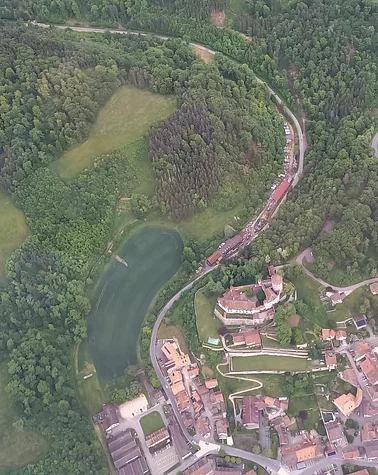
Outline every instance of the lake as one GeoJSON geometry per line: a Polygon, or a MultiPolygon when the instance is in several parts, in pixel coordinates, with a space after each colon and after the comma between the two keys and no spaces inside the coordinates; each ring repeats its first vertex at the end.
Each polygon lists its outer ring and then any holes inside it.
{"type": "Polygon", "coordinates": [[[183,243],[179,233],[169,229],[152,226],[146,226],[129,238],[117,255],[126,263],[114,259],[101,277],[92,300],[92,309],[89,316],[88,329],[89,350],[98,374],[101,379],[108,379],[122,375],[125,368],[137,362],[137,343],[142,324],[152,300],[160,289],[180,268],[183,247],[183,243]]]}

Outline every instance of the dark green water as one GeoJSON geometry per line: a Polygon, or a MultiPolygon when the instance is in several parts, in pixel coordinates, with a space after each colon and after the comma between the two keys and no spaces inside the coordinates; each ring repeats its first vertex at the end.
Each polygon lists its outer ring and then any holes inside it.
{"type": "Polygon", "coordinates": [[[119,252],[119,256],[127,262],[128,267],[118,261],[114,260],[102,276],[92,300],[92,309],[89,317],[88,336],[90,353],[100,378],[107,379],[122,375],[124,370],[128,365],[136,363],[137,359],[136,348],[143,321],[150,304],[158,291],[180,268],[183,244],[180,234],[172,230],[158,227],[146,226],[128,240],[119,252]]]}

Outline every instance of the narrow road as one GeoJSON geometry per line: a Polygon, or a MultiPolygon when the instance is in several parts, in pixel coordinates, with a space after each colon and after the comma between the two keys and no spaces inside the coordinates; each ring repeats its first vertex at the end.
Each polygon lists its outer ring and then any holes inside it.
{"type": "MultiPolygon", "coordinates": [[[[305,273],[310,277],[321,285],[325,287],[332,287],[335,291],[342,292],[348,295],[358,288],[377,282],[378,282],[378,278],[374,278],[365,280],[356,284],[344,287],[338,287],[326,282],[319,278],[315,277],[315,275],[304,266],[303,267],[305,273]]],[[[296,257],[296,263],[303,265],[303,260],[307,260],[308,263],[309,261],[308,257],[310,252],[312,256],[311,248],[307,248],[301,253],[296,257]]]]}
{"type": "MultiPolygon", "coordinates": [[[[194,283],[216,268],[216,266],[205,269],[205,272],[182,288],[178,293],[169,300],[160,313],[156,321],[152,332],[150,346],[150,355],[152,364],[158,377],[163,389],[171,404],[176,419],[186,439],[191,443],[196,443],[185,428],[173,394],[163,375],[156,357],[156,351],[157,333],[163,319],[168,311],[184,292],[190,289],[194,283]]],[[[303,172],[304,162],[304,154],[307,146],[305,137],[298,121],[295,116],[278,95],[260,78],[256,77],[257,82],[263,85],[275,100],[277,104],[281,106],[287,115],[293,122],[297,131],[299,143],[299,152],[298,169],[293,181],[292,186],[296,185],[300,176],[303,172]]],[[[288,472],[275,460],[243,450],[227,446],[226,450],[229,455],[241,458],[258,464],[270,470],[272,474],[286,475],[288,472]]],[[[140,32],[125,30],[112,30],[96,28],[72,27],[61,25],[53,25],[59,29],[69,29],[80,32],[87,33],[104,33],[133,35],[150,36],[154,36],[162,40],[167,40],[168,37],[152,33],[140,32]]],[[[216,54],[215,51],[202,45],[194,43],[190,43],[189,45],[206,51],[212,54],[216,54]]],[[[51,25],[35,22],[34,20],[33,25],[43,28],[49,28],[51,25]]],[[[225,446],[221,444],[210,444],[218,451],[225,446]]],[[[197,442],[207,445],[207,441],[196,438],[197,442]]]]}
{"type": "Polygon", "coordinates": [[[372,140],[371,147],[374,149],[375,153],[375,157],[377,157],[378,159],[378,131],[374,136],[372,140]]]}

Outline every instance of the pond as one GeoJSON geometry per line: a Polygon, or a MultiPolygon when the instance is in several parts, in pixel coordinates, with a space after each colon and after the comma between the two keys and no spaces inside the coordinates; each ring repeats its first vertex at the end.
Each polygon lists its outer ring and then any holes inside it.
{"type": "Polygon", "coordinates": [[[92,300],[92,309],[89,316],[88,331],[89,350],[98,374],[101,379],[108,379],[122,375],[125,368],[137,362],[137,343],[143,321],[153,299],[159,290],[180,268],[183,247],[183,243],[179,233],[169,229],[158,227],[146,226],[129,238],[102,276],[98,284],[92,300]]]}

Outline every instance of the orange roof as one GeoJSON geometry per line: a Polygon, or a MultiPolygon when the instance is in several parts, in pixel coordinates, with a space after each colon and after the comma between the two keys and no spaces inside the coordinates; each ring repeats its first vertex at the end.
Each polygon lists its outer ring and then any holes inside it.
{"type": "Polygon", "coordinates": [[[275,404],[275,398],[274,398],[267,396],[266,396],[264,401],[266,405],[270,406],[274,406],[275,404]]]}
{"type": "Polygon", "coordinates": [[[275,273],[277,274],[273,274],[271,278],[272,284],[277,285],[281,284],[283,281],[283,277],[279,274],[275,273]]]}
{"type": "Polygon", "coordinates": [[[339,340],[346,339],[347,337],[347,332],[343,330],[340,330],[336,331],[336,339],[339,340]]]}
{"type": "Polygon", "coordinates": [[[322,340],[334,339],[336,334],[334,330],[330,329],[324,329],[323,327],[322,332],[322,340]]]}
{"type": "Polygon", "coordinates": [[[319,456],[319,451],[317,445],[312,445],[310,446],[301,448],[298,450],[296,450],[296,454],[298,461],[299,462],[306,461],[315,458],[318,454],[319,456]]]}
{"type": "Polygon", "coordinates": [[[330,366],[337,365],[337,360],[336,355],[334,352],[330,351],[326,351],[325,354],[325,361],[327,366],[330,366]]]}
{"type": "Polygon", "coordinates": [[[356,447],[349,446],[342,451],[344,460],[345,459],[355,459],[360,457],[360,454],[358,448],[356,447]]]}
{"type": "Polygon", "coordinates": [[[261,339],[260,334],[258,330],[251,330],[244,333],[245,342],[247,346],[252,345],[261,345],[261,339]]]}
{"type": "Polygon", "coordinates": [[[184,385],[182,381],[179,381],[175,383],[171,386],[171,389],[174,395],[175,395],[185,390],[185,389],[184,385]]]}
{"type": "Polygon", "coordinates": [[[362,469],[364,470],[360,470],[356,472],[351,473],[350,475],[369,475],[369,473],[367,469],[362,469]]]}
{"type": "Polygon", "coordinates": [[[364,373],[368,376],[374,369],[374,367],[370,359],[368,357],[367,359],[362,362],[361,362],[360,366],[364,373]]]}
{"type": "Polygon", "coordinates": [[[209,389],[210,389],[214,388],[218,386],[218,382],[216,378],[212,378],[214,379],[209,379],[205,380],[205,386],[209,389]]]}
{"type": "Polygon", "coordinates": [[[199,368],[197,367],[190,369],[188,372],[189,377],[192,378],[199,375],[199,368]]]}
{"type": "Polygon", "coordinates": [[[172,360],[174,355],[178,353],[177,346],[171,342],[166,342],[161,348],[162,351],[166,357],[170,360],[172,360]]]}
{"type": "Polygon", "coordinates": [[[362,442],[375,440],[377,437],[377,436],[376,432],[371,422],[366,422],[368,423],[363,424],[361,434],[362,442]]]}
{"type": "Polygon", "coordinates": [[[214,253],[207,258],[207,262],[211,265],[212,265],[218,261],[222,259],[222,255],[217,249],[214,253]]]}
{"type": "Polygon", "coordinates": [[[214,393],[215,399],[216,404],[218,402],[224,402],[224,398],[222,393],[219,391],[218,391],[214,393]]]}
{"type": "Polygon", "coordinates": [[[360,388],[357,388],[357,392],[356,397],[351,393],[343,394],[334,400],[333,402],[342,413],[347,417],[361,404],[362,400],[362,392],[360,388]]]}
{"type": "Polygon", "coordinates": [[[174,371],[169,374],[169,378],[172,385],[173,384],[177,382],[182,381],[182,373],[179,371],[174,371]]]}

